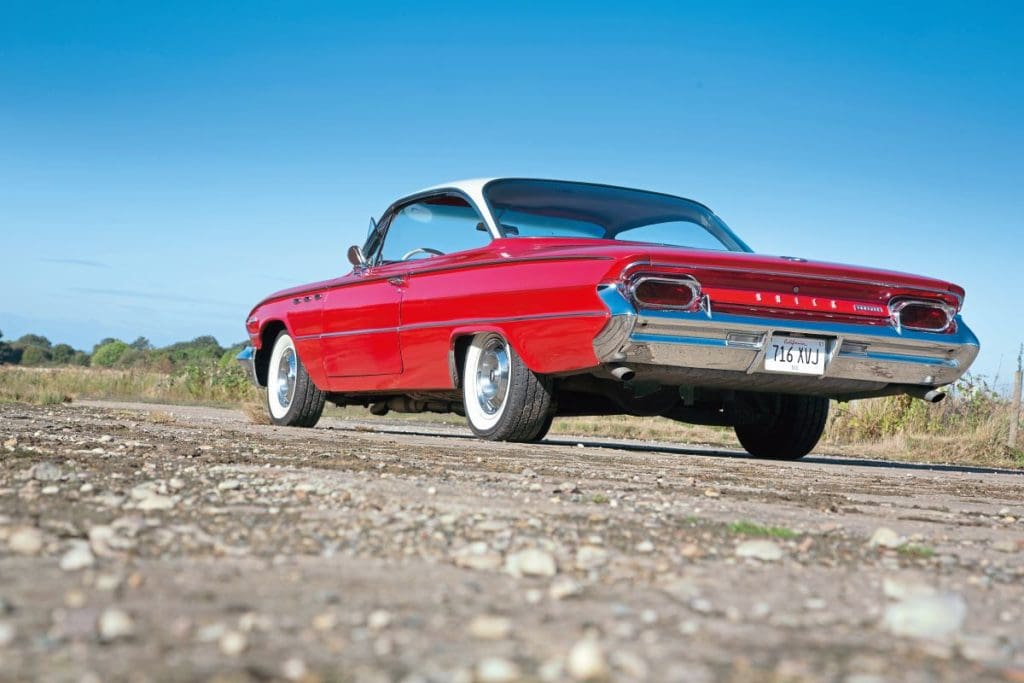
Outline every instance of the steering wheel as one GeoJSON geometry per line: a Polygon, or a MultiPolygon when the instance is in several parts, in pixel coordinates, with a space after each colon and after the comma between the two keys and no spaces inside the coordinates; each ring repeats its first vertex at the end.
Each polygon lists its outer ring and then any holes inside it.
{"type": "Polygon", "coordinates": [[[406,261],[408,260],[417,254],[421,253],[435,255],[439,256],[444,255],[444,252],[439,251],[439,250],[427,247],[419,247],[409,251],[402,256],[402,261],[406,261]]]}

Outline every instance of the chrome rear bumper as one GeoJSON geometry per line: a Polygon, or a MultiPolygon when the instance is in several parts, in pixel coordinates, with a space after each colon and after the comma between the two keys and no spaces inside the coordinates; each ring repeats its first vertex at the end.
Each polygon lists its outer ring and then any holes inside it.
{"type": "Polygon", "coordinates": [[[958,316],[956,332],[949,334],[928,333],[890,327],[776,319],[715,313],[636,309],[615,286],[601,286],[598,293],[613,316],[594,342],[595,351],[602,362],[655,367],[665,377],[675,375],[681,383],[729,388],[843,396],[884,392],[893,385],[937,387],[952,383],[965,373],[979,352],[979,341],[958,316]],[[823,376],[792,375],[764,371],[764,357],[773,333],[826,339],[827,360],[823,376]]]}

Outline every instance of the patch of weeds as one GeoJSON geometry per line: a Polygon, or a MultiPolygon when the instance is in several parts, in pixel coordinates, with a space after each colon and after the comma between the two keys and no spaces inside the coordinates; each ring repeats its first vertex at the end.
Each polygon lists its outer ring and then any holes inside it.
{"type": "Polygon", "coordinates": [[[687,515],[683,520],[685,523],[693,525],[700,523],[701,519],[694,515],[687,515]]]}
{"type": "Polygon", "coordinates": [[[164,411],[157,410],[149,413],[148,416],[148,421],[157,424],[172,424],[176,422],[176,420],[172,414],[164,411]]]}
{"type": "Polygon", "coordinates": [[[21,448],[16,448],[12,451],[7,451],[5,455],[11,458],[29,458],[38,456],[38,453],[33,451],[21,448]]]}
{"type": "Polygon", "coordinates": [[[728,524],[729,531],[734,534],[749,536],[766,537],[781,539],[791,539],[796,538],[801,534],[785,527],[773,527],[765,526],[746,520],[739,520],[728,524]]]}
{"type": "Polygon", "coordinates": [[[935,551],[930,547],[923,545],[906,543],[897,547],[897,552],[902,556],[914,559],[927,559],[935,556],[935,551]]]}
{"type": "Polygon", "coordinates": [[[61,392],[47,391],[43,391],[36,397],[34,402],[38,403],[40,405],[57,405],[72,402],[72,397],[61,392]]]}
{"type": "Polygon", "coordinates": [[[271,425],[273,423],[267,410],[263,405],[254,403],[245,403],[242,408],[244,413],[252,424],[265,425],[271,425]]]}
{"type": "Polygon", "coordinates": [[[609,502],[609,498],[602,494],[596,494],[591,498],[591,502],[597,504],[606,504],[609,502]]]}

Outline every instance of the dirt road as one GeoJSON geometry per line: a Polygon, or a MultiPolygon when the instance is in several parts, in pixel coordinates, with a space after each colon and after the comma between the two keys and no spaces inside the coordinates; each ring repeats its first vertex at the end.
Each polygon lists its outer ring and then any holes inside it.
{"type": "Polygon", "coordinates": [[[762,462],[709,448],[560,439],[529,446],[478,442],[459,429],[391,422],[360,423],[325,420],[314,431],[255,426],[233,411],[162,406],[78,404],[58,407],[0,406],[0,680],[201,680],[446,681],[577,680],[768,681],[1024,681],[1024,475],[810,456],[798,463],[762,462]]]}

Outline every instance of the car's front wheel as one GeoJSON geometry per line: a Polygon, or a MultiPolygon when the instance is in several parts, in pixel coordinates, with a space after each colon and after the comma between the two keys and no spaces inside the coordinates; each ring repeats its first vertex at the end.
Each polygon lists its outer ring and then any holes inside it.
{"type": "Polygon", "coordinates": [[[272,347],[267,376],[266,400],[268,412],[273,423],[282,426],[314,427],[322,414],[325,402],[325,394],[317,388],[309,376],[296,351],[294,341],[287,331],[282,330],[276,338],[272,347]]]}
{"type": "Polygon", "coordinates": [[[553,384],[550,378],[532,372],[523,362],[507,340],[494,332],[475,335],[466,353],[463,376],[463,399],[466,416],[472,431],[478,436],[489,440],[500,441],[528,442],[542,438],[548,427],[553,410],[553,384]]]}
{"type": "Polygon", "coordinates": [[[757,420],[735,425],[735,432],[743,448],[756,457],[774,459],[796,460],[809,453],[818,442],[826,426],[829,408],[828,398],[813,396],[777,395],[771,409],[762,413],[757,420]]]}

